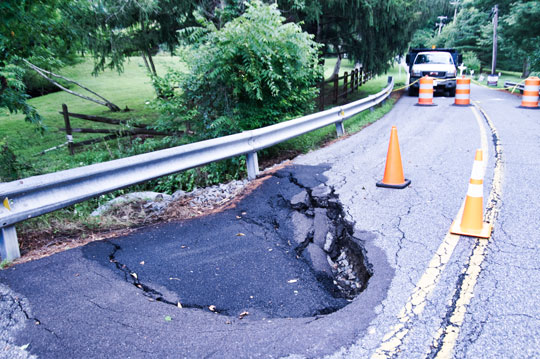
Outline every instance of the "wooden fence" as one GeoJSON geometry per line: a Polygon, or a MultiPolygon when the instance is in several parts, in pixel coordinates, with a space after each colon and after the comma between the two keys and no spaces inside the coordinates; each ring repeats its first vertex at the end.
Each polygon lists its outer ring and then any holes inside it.
{"type": "Polygon", "coordinates": [[[357,91],[361,85],[372,78],[371,72],[364,71],[362,68],[357,68],[349,73],[345,72],[343,76],[336,75],[331,79],[323,81],[319,84],[319,88],[318,107],[320,111],[324,110],[325,106],[330,104],[335,105],[346,102],[348,96],[355,91],[357,91]]]}
{"type": "Polygon", "coordinates": [[[69,113],[67,105],[63,104],[61,113],[64,118],[65,127],[58,130],[66,133],[68,149],[72,156],[75,148],[123,137],[144,135],[149,136],[159,136],[184,135],[183,131],[173,133],[161,132],[154,130],[143,124],[135,123],[130,121],[113,119],[104,117],[73,113],[69,113]],[[70,118],[76,118],[88,121],[103,123],[119,126],[125,126],[117,129],[113,128],[102,129],[86,128],[72,128],[70,118]],[[108,135],[101,137],[86,140],[75,143],[73,140],[73,133],[99,133],[108,135]]]}

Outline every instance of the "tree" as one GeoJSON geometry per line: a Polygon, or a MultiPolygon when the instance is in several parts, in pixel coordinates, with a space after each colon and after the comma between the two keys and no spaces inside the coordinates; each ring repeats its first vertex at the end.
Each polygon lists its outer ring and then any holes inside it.
{"type": "Polygon", "coordinates": [[[72,46],[72,35],[65,25],[57,8],[66,0],[47,0],[37,1],[15,0],[5,0],[0,3],[0,12],[2,16],[0,23],[0,108],[5,107],[11,112],[23,112],[26,120],[40,124],[41,119],[36,110],[26,102],[29,97],[25,93],[25,86],[23,82],[24,70],[22,59],[30,59],[41,66],[51,68],[62,66],[64,60],[70,57],[74,50],[72,46]]]}
{"type": "Polygon", "coordinates": [[[527,76],[530,69],[540,72],[540,24],[538,20],[540,17],[540,3],[532,1],[525,1],[521,0],[513,3],[507,15],[503,15],[501,21],[503,25],[502,35],[511,44],[510,46],[516,50],[516,57],[521,57],[523,65],[523,77],[527,76]]]}
{"type": "Polygon", "coordinates": [[[73,0],[69,5],[64,7],[63,11],[69,19],[85,48],[94,56],[94,73],[110,68],[122,71],[124,62],[128,56],[141,55],[150,75],[156,76],[157,72],[152,56],[157,52],[160,46],[165,46],[172,54],[178,44],[177,30],[195,23],[192,14],[195,8],[195,1],[155,0],[73,0]]]}
{"type": "Polygon", "coordinates": [[[362,64],[366,69],[378,73],[386,70],[396,56],[402,54],[406,49],[414,31],[422,25],[424,21],[423,13],[429,9],[427,0],[414,1],[400,0],[334,0],[324,1],[308,0],[304,1],[292,0],[281,0],[280,4],[291,20],[296,21],[303,20],[306,24],[302,27],[309,32],[316,35],[316,41],[325,45],[324,52],[328,54],[333,53],[340,57],[345,53],[353,60],[362,64]]]}
{"type": "MultiPolygon", "coordinates": [[[[318,63],[318,46],[313,40],[313,36],[306,33],[295,23],[286,23],[276,5],[265,5],[258,0],[247,3],[246,11],[240,16],[228,22],[220,30],[211,22],[204,23],[204,34],[199,38],[199,42],[185,51],[185,57],[189,70],[187,74],[173,73],[172,78],[178,79],[179,92],[165,92],[169,98],[161,101],[168,114],[173,114],[192,124],[199,137],[203,138],[216,137],[269,125],[305,114],[312,109],[317,90],[316,84],[320,79],[321,73],[318,63]]],[[[169,81],[163,81],[169,89],[169,81]]]]}

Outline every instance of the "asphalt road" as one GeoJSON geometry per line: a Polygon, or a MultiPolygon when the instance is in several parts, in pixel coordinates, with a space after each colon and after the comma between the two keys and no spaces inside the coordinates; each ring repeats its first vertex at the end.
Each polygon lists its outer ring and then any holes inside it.
{"type": "Polygon", "coordinates": [[[452,98],[434,97],[435,107],[415,107],[416,98],[404,96],[387,116],[359,133],[333,145],[297,158],[293,165],[267,175],[258,188],[232,209],[205,218],[145,228],[127,237],[95,243],[0,272],[0,349],[4,345],[7,358],[34,355],[45,358],[98,357],[276,358],[355,357],[435,358],[440,357],[471,358],[513,357],[528,358],[540,357],[539,267],[537,260],[540,248],[537,232],[540,214],[533,182],[539,173],[540,151],[538,143],[540,111],[521,109],[519,97],[474,86],[471,97],[477,107],[454,107],[452,98]],[[335,286],[319,256],[322,250],[314,247],[321,231],[329,231],[354,247],[359,245],[370,275],[366,289],[352,301],[335,286]],[[484,187],[485,217],[495,225],[490,241],[447,234],[464,201],[476,148],[484,148],[486,161],[484,187]],[[413,184],[400,191],[375,187],[383,174],[391,125],[397,126],[405,175],[413,184]],[[300,210],[296,199],[307,191],[310,205],[300,210]],[[315,192],[327,193],[322,202],[314,197],[315,192]]]}

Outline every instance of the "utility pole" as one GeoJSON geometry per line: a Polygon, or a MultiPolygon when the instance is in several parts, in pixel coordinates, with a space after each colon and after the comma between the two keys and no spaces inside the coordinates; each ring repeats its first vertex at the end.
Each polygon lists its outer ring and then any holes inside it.
{"type": "Polygon", "coordinates": [[[457,10],[460,2],[461,1],[458,0],[450,2],[450,4],[455,6],[453,21],[454,25],[456,23],[457,11],[457,10]]]}
{"type": "Polygon", "coordinates": [[[494,75],[496,70],[497,56],[497,37],[498,15],[498,5],[495,5],[492,11],[493,15],[493,42],[492,61],[492,65],[491,74],[494,75]]]}
{"type": "Polygon", "coordinates": [[[444,26],[443,20],[446,20],[447,18],[447,16],[438,16],[439,21],[440,22],[436,24],[439,26],[438,33],[440,35],[443,24],[444,26]]]}

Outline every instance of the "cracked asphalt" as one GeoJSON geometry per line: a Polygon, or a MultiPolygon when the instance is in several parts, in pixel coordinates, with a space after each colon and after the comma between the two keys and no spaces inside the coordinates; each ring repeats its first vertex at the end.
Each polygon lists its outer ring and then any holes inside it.
{"type": "Polygon", "coordinates": [[[97,357],[320,358],[364,358],[368,357],[435,358],[445,355],[456,358],[483,358],[502,357],[531,358],[540,357],[539,252],[538,224],[540,219],[536,190],[532,184],[540,168],[540,111],[519,109],[520,97],[473,86],[470,96],[478,107],[454,107],[452,98],[434,97],[435,107],[415,107],[416,98],[402,97],[388,115],[359,133],[323,149],[296,158],[292,165],[267,175],[258,188],[231,209],[204,218],[143,228],[128,237],[90,244],[0,272],[0,350],[4,347],[4,357],[83,358],[97,357]],[[305,189],[310,193],[321,184],[339,200],[338,218],[354,243],[360,244],[370,276],[367,288],[352,301],[340,295],[332,281],[322,277],[313,258],[302,251],[316,236],[298,222],[290,201],[305,189]],[[492,218],[495,227],[489,242],[467,237],[448,237],[448,230],[465,197],[475,151],[482,146],[481,124],[487,135],[487,165],[484,183],[484,204],[495,191],[492,218]],[[383,175],[391,125],[397,126],[405,175],[413,183],[402,191],[375,187],[383,175]]]}

